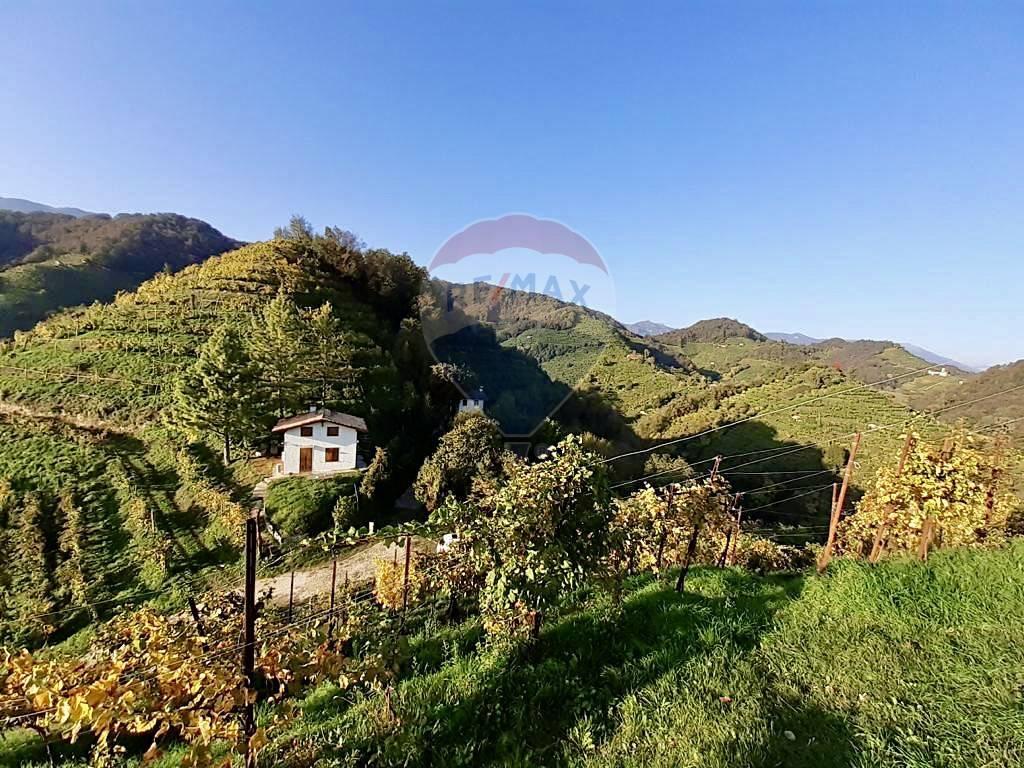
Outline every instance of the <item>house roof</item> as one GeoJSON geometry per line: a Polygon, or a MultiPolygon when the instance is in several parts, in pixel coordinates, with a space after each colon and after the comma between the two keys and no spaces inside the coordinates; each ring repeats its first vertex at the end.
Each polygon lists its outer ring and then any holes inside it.
{"type": "Polygon", "coordinates": [[[326,409],[320,409],[315,411],[286,418],[281,420],[272,428],[272,432],[286,431],[293,428],[326,421],[330,423],[351,428],[361,432],[367,432],[367,427],[365,421],[359,417],[326,409]]]}
{"type": "Polygon", "coordinates": [[[467,398],[471,400],[475,400],[482,401],[486,400],[486,396],[484,390],[481,388],[477,388],[467,393],[467,398]]]}

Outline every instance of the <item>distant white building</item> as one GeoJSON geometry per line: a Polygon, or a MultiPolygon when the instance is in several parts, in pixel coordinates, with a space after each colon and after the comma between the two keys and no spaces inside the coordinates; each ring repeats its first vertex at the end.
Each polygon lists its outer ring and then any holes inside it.
{"type": "Polygon", "coordinates": [[[359,417],[314,407],[307,413],[283,419],[273,427],[273,433],[282,433],[284,442],[281,465],[274,470],[275,475],[316,474],[327,474],[356,469],[359,462],[357,454],[359,433],[367,433],[365,421],[359,417]]]}
{"type": "Polygon", "coordinates": [[[460,401],[459,408],[459,413],[468,412],[483,412],[486,398],[483,388],[479,388],[469,393],[460,401]]]}
{"type": "Polygon", "coordinates": [[[950,372],[944,367],[938,370],[930,370],[927,372],[929,376],[933,376],[948,377],[950,372]]]}

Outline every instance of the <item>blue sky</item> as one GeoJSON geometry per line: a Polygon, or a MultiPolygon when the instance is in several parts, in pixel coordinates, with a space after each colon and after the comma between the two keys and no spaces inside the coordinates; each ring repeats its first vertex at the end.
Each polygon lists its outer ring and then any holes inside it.
{"type": "Polygon", "coordinates": [[[203,218],[234,237],[258,240],[297,211],[315,223],[347,226],[373,245],[407,251],[423,264],[449,235],[473,221],[515,211],[561,220],[590,239],[610,265],[617,287],[619,318],[683,325],[710,316],[733,315],[763,330],[907,340],[976,365],[1024,358],[1024,260],[1024,5],[1017,3],[749,2],[714,3],[280,3],[25,3],[0,6],[0,24],[7,33],[0,49],[0,194],[103,211],[175,211],[203,218]]]}

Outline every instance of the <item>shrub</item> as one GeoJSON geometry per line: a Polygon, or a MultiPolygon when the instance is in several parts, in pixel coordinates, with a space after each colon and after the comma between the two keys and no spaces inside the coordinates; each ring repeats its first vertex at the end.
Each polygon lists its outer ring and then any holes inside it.
{"type": "MultiPolygon", "coordinates": [[[[376,564],[374,591],[377,601],[383,606],[393,611],[401,610],[403,604],[405,589],[405,561],[402,553],[396,559],[378,558],[376,564]]],[[[409,565],[408,602],[410,606],[422,599],[426,586],[426,581],[422,566],[423,555],[413,552],[409,565]]]]}
{"type": "Polygon", "coordinates": [[[357,508],[354,496],[342,495],[336,499],[333,511],[333,518],[334,528],[339,531],[345,531],[357,524],[357,508]]]}
{"type": "Polygon", "coordinates": [[[743,539],[739,550],[736,554],[736,564],[748,570],[763,574],[775,571],[792,571],[805,569],[814,562],[814,552],[805,548],[779,544],[768,539],[747,537],[743,539]]]}
{"type": "Polygon", "coordinates": [[[359,479],[355,474],[342,477],[320,478],[289,477],[273,482],[268,489],[266,500],[267,513],[273,523],[287,535],[311,535],[327,530],[332,524],[332,517],[338,500],[343,496],[352,494],[351,486],[359,479]]]}

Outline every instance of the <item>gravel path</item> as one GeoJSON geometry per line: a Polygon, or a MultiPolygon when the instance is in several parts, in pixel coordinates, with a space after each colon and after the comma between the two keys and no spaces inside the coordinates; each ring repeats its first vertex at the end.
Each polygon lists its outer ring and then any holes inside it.
{"type": "MultiPolygon", "coordinates": [[[[376,561],[382,558],[404,560],[404,547],[381,542],[358,549],[338,558],[337,585],[343,584],[347,573],[350,584],[366,583],[374,579],[376,561]]],[[[331,586],[332,562],[329,561],[295,571],[294,602],[300,604],[316,596],[329,594],[331,586]]],[[[258,595],[266,589],[273,589],[269,603],[278,606],[287,607],[289,595],[290,571],[277,576],[257,579],[256,591],[258,595]]],[[[418,552],[435,552],[435,543],[415,536],[412,545],[418,552]]]]}

